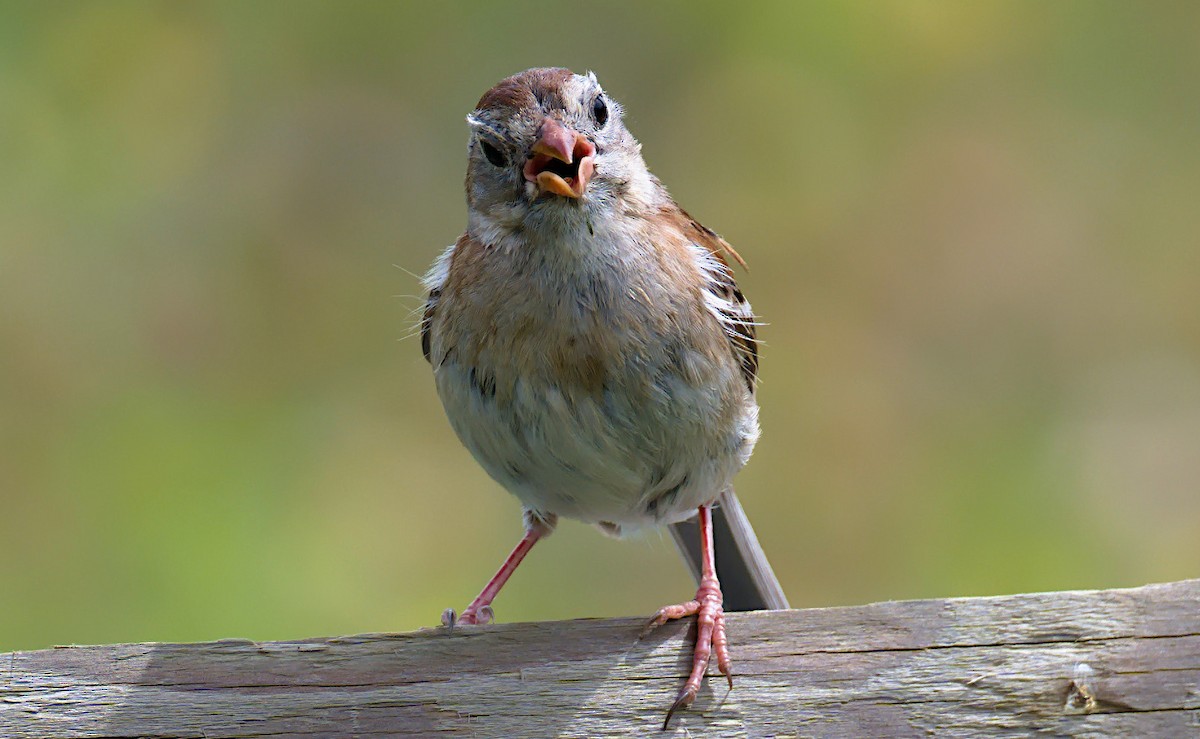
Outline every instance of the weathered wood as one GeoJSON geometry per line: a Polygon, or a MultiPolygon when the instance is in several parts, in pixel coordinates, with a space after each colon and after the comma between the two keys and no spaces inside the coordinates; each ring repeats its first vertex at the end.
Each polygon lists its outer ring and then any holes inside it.
{"type": "Polygon", "coordinates": [[[639,643],[640,619],[513,624],[284,642],[226,641],[196,644],[140,644],[65,648],[0,655],[0,737],[55,737],[468,736],[472,737],[787,736],[869,737],[956,736],[1200,737],[1200,580],[1124,590],[884,603],[860,607],[732,614],[727,618],[737,676],[735,689],[727,693],[723,679],[709,678],[695,707],[678,715],[667,734],[659,734],[663,715],[686,673],[688,624],[674,624],[639,643]]]}

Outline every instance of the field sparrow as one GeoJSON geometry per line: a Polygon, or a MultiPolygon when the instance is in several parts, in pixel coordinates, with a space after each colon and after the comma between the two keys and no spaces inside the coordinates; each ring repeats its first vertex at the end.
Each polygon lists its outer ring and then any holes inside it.
{"type": "Polygon", "coordinates": [[[549,67],[529,70],[503,80],[485,94],[467,120],[471,130],[466,181],[467,231],[437,259],[424,281],[429,293],[422,322],[422,349],[433,368],[437,390],[454,431],[484,469],[523,503],[526,533],[496,574],[456,621],[469,624],[489,621],[492,600],[533,545],[552,531],[559,515],[591,523],[612,536],[650,525],[675,524],[698,515],[698,550],[688,545],[700,576],[695,599],[658,610],[646,629],[696,613],[698,624],[692,671],[665,719],[694,701],[712,654],[732,687],[722,594],[713,554],[713,509],[719,498],[736,546],[753,561],[743,567],[767,592],[760,605],[787,607],[730,488],[732,478],[748,460],[759,434],[755,389],[758,364],[754,317],[731,272],[730,261],[743,262],[726,241],[681,210],[642,161],[639,144],[622,124],[622,108],[604,92],[595,77],[549,67]]]}

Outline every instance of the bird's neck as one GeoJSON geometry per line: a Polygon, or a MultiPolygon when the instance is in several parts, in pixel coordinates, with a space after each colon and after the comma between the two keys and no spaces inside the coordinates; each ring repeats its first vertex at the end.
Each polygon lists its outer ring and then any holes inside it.
{"type": "Polygon", "coordinates": [[[588,260],[611,257],[629,249],[632,243],[644,241],[650,224],[670,199],[662,185],[643,169],[640,174],[627,180],[619,190],[597,189],[578,201],[551,200],[520,208],[501,203],[485,208],[469,207],[468,232],[481,243],[492,249],[540,254],[543,258],[588,260]]]}

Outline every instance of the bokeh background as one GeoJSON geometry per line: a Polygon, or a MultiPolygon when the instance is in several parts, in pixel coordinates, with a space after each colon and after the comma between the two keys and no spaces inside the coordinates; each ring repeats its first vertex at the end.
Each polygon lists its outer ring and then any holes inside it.
{"type": "MultiPolygon", "coordinates": [[[[463,228],[464,116],[485,89],[507,74],[544,64],[593,70],[620,101],[653,169],[692,213],[727,237],[752,264],[740,280],[765,321],[761,397],[765,435],[738,488],[795,606],[818,606],[906,598],[1133,585],[1200,575],[1200,7],[1192,2],[854,3],[394,3],[390,2],[12,3],[0,8],[0,650],[119,641],[297,637],[426,627],[473,596],[521,532],[518,506],[471,461],[445,421],[413,331],[422,297],[416,277],[463,228]]],[[[667,536],[653,532],[622,543],[568,522],[534,552],[495,606],[502,621],[649,613],[693,588],[667,536]]]]}

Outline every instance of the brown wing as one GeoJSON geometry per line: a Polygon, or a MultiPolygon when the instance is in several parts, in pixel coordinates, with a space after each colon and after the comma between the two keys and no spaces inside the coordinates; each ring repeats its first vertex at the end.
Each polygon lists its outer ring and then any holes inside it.
{"type": "Polygon", "coordinates": [[[739,361],[744,378],[751,392],[755,390],[759,363],[757,347],[756,324],[751,308],[733,278],[731,270],[726,265],[724,274],[717,277],[709,282],[708,289],[731,308],[718,308],[722,324],[729,339],[735,358],[739,361]]]}
{"type": "Polygon", "coordinates": [[[430,292],[425,305],[420,327],[421,331],[421,347],[425,360],[431,363],[430,354],[430,345],[431,341],[430,330],[435,308],[440,294],[440,289],[435,289],[430,292]]]}
{"type": "Polygon", "coordinates": [[[745,380],[751,392],[755,391],[759,363],[757,345],[755,318],[750,305],[736,283],[728,258],[747,268],[746,263],[730,244],[713,231],[701,224],[676,205],[678,219],[683,231],[692,241],[695,246],[707,254],[708,258],[701,261],[706,279],[705,288],[710,299],[706,300],[711,311],[716,315],[724,330],[735,358],[739,363],[745,380]]]}

